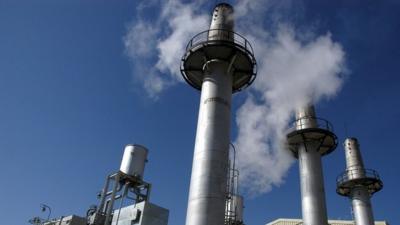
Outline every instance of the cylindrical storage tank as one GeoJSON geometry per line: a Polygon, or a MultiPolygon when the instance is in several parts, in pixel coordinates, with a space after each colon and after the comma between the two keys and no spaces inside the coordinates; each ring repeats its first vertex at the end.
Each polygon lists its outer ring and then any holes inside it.
{"type": "Polygon", "coordinates": [[[148,150],[143,146],[134,144],[130,144],[125,147],[124,153],[121,164],[120,169],[121,172],[127,175],[142,178],[143,176],[145,164],[147,162],[147,158],[148,150]]]}

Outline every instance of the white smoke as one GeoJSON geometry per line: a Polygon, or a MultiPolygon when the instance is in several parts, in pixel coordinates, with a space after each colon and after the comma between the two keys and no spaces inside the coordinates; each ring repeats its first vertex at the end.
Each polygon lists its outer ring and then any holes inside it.
{"type": "Polygon", "coordinates": [[[200,31],[206,30],[209,25],[209,15],[194,10],[200,7],[204,3],[200,1],[184,4],[178,0],[169,0],[167,1],[154,1],[149,5],[140,4],[137,8],[138,14],[143,10],[150,6],[161,5],[162,7],[160,15],[155,21],[146,21],[140,17],[128,27],[128,31],[124,38],[125,49],[132,62],[135,69],[135,79],[143,82],[146,92],[153,98],[157,98],[162,91],[169,86],[175,83],[183,80],[180,71],[180,62],[185,50],[186,45],[191,38],[200,31]],[[153,62],[149,64],[149,61],[153,62]]]}
{"type": "MultiPolygon", "coordinates": [[[[235,144],[238,151],[238,167],[240,171],[241,185],[247,193],[253,196],[270,191],[273,186],[279,186],[284,180],[285,175],[293,160],[283,145],[287,126],[295,109],[311,101],[316,102],[323,98],[333,97],[341,87],[343,80],[341,76],[345,71],[345,54],[340,44],[334,42],[329,33],[321,36],[316,36],[311,32],[299,32],[287,21],[282,22],[280,11],[289,9],[294,2],[289,0],[281,1],[243,0],[235,3],[236,29],[247,38],[254,47],[258,66],[258,76],[251,88],[251,92],[237,112],[236,121],[238,129],[238,134],[235,144]],[[262,18],[270,14],[268,29],[262,18]]],[[[162,4],[162,12],[159,18],[154,22],[145,22],[141,19],[130,27],[124,39],[127,52],[133,62],[144,62],[147,68],[154,68],[150,71],[143,71],[146,76],[139,75],[135,77],[142,81],[147,91],[152,97],[156,97],[168,86],[182,80],[179,69],[180,59],[184,53],[186,44],[192,36],[208,28],[209,24],[210,12],[199,12],[195,10],[201,7],[204,2],[186,3],[176,0],[169,0],[162,4]],[[149,66],[148,61],[152,62],[149,66]]],[[[141,68],[141,64],[135,67],[141,68]]]]}
{"type": "Polygon", "coordinates": [[[280,27],[275,36],[267,39],[261,37],[255,38],[255,45],[264,47],[258,49],[257,54],[259,69],[259,74],[254,84],[254,88],[261,97],[257,102],[251,94],[238,111],[236,119],[239,131],[236,143],[238,151],[238,165],[241,175],[241,180],[248,193],[255,195],[269,191],[273,185],[279,186],[283,181],[284,176],[292,163],[292,159],[285,148],[283,143],[285,139],[285,131],[295,109],[310,102],[316,102],[322,98],[334,96],[342,85],[343,80],[340,75],[345,70],[344,63],[344,53],[340,45],[333,42],[329,33],[304,43],[296,39],[293,29],[286,27],[280,27]]]}

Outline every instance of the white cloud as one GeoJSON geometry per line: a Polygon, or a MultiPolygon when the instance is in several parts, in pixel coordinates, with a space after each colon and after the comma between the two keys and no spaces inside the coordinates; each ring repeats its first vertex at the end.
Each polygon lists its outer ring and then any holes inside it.
{"type": "MultiPolygon", "coordinates": [[[[283,21],[284,16],[281,12],[287,13],[292,8],[300,8],[295,1],[287,0],[282,1],[242,0],[235,3],[236,23],[237,30],[247,38],[254,47],[258,65],[258,76],[251,88],[254,94],[250,94],[245,102],[238,110],[236,120],[238,131],[238,135],[235,141],[238,151],[238,166],[240,170],[242,186],[249,195],[256,195],[270,191],[273,186],[278,186],[284,182],[285,175],[293,160],[283,145],[287,125],[293,113],[296,108],[309,102],[317,102],[323,98],[330,98],[338,92],[343,82],[341,75],[345,72],[345,54],[340,44],[334,42],[330,34],[318,36],[309,31],[298,33],[288,21],[283,21]],[[261,95],[261,99],[254,98],[261,95]]],[[[124,40],[127,53],[134,65],[135,71],[135,78],[142,82],[148,94],[153,98],[157,98],[164,89],[182,80],[179,69],[181,58],[185,51],[185,47],[192,36],[208,28],[209,24],[210,12],[202,13],[197,10],[202,7],[204,1],[197,1],[190,3],[184,3],[179,0],[170,0],[163,2],[158,2],[162,9],[159,17],[154,22],[146,22],[140,17],[136,23],[130,25],[124,40]]],[[[140,5],[139,12],[150,5],[140,5]]]]}
{"type": "Polygon", "coordinates": [[[153,53],[154,47],[157,43],[157,36],[159,32],[160,32],[158,28],[154,26],[150,23],[140,20],[136,23],[132,24],[128,27],[128,31],[124,38],[123,37],[126,52],[131,59],[135,59],[139,57],[143,57],[146,58],[150,57],[153,53]]]}

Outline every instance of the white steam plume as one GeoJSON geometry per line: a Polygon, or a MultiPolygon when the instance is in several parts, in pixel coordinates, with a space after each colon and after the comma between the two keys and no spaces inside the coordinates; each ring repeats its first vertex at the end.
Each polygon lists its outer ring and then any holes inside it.
{"type": "Polygon", "coordinates": [[[343,81],[340,75],[344,70],[344,53],[340,45],[332,41],[329,34],[314,39],[304,44],[297,39],[293,30],[286,27],[280,27],[276,35],[268,39],[254,38],[255,46],[264,46],[258,49],[257,54],[259,69],[259,75],[254,84],[254,88],[262,98],[257,101],[250,95],[238,111],[236,119],[239,131],[236,143],[238,151],[238,168],[241,174],[241,180],[248,193],[255,195],[270,191],[273,185],[278,186],[283,182],[283,178],[291,164],[292,160],[284,146],[285,131],[295,109],[312,101],[316,102],[322,98],[334,96],[341,86],[343,81]]]}
{"type": "Polygon", "coordinates": [[[157,4],[162,6],[160,17],[153,21],[146,21],[141,17],[137,18],[135,22],[128,26],[128,31],[124,38],[125,51],[133,63],[135,78],[143,83],[146,91],[151,98],[158,98],[159,94],[167,87],[175,83],[183,80],[180,73],[180,61],[185,51],[186,45],[191,38],[200,31],[206,30],[209,24],[209,15],[197,12],[193,9],[201,8],[202,1],[197,1],[193,3],[184,4],[178,0],[170,0],[166,1],[154,1],[149,5],[140,4],[137,8],[138,15],[148,7],[155,7],[157,4]]]}
{"type": "MultiPolygon", "coordinates": [[[[287,21],[283,19],[288,12],[294,8],[300,8],[294,0],[273,1],[253,0],[242,0],[235,3],[236,27],[237,31],[245,36],[254,47],[256,57],[258,65],[258,76],[250,90],[252,91],[237,112],[236,121],[238,129],[238,135],[235,143],[238,150],[238,167],[240,171],[241,185],[249,195],[256,195],[270,191],[273,186],[279,186],[284,180],[285,175],[293,160],[284,147],[285,131],[295,109],[311,101],[316,102],[323,98],[333,97],[339,90],[343,81],[341,76],[345,71],[345,54],[340,44],[334,42],[329,33],[318,37],[309,32],[299,32],[287,21]],[[269,23],[266,29],[265,20],[269,23]]],[[[134,64],[135,69],[141,71],[135,77],[143,82],[147,92],[153,97],[157,97],[166,87],[182,80],[179,69],[180,59],[184,52],[184,47],[192,36],[208,28],[209,24],[210,12],[199,12],[195,10],[201,8],[203,2],[185,3],[178,0],[170,0],[162,4],[162,12],[155,22],[147,22],[141,18],[129,28],[127,34],[124,39],[127,53],[134,64]],[[152,68],[149,72],[146,68],[152,68]]]]}

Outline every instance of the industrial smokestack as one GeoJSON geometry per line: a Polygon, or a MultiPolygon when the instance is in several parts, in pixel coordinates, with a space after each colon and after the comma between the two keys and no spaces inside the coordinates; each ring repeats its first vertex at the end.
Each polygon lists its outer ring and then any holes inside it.
{"type": "Polygon", "coordinates": [[[364,169],[364,166],[357,138],[347,138],[344,143],[346,162],[346,171],[337,177],[337,194],[348,197],[352,200],[353,213],[356,225],[374,225],[374,220],[370,198],[375,193],[382,189],[383,185],[378,173],[376,171],[368,169],[364,169]]]}
{"type": "Polygon", "coordinates": [[[186,225],[224,225],[226,199],[227,195],[227,176],[229,167],[228,163],[229,159],[231,102],[232,93],[238,91],[252,83],[256,75],[256,63],[250,43],[243,37],[233,32],[233,8],[229,4],[221,3],[216,6],[213,12],[210,29],[195,36],[188,44],[187,51],[182,59],[181,70],[183,76],[190,85],[201,91],[201,96],[194,154],[186,220],[186,225]]]}
{"type": "Polygon", "coordinates": [[[311,105],[298,109],[296,113],[296,120],[294,129],[287,135],[289,147],[295,157],[299,159],[299,166],[301,185],[301,193],[302,209],[303,223],[307,225],[327,225],[327,214],[322,167],[321,156],[331,152],[337,147],[337,138],[332,131],[332,128],[328,121],[316,117],[314,107],[311,105]]]}

